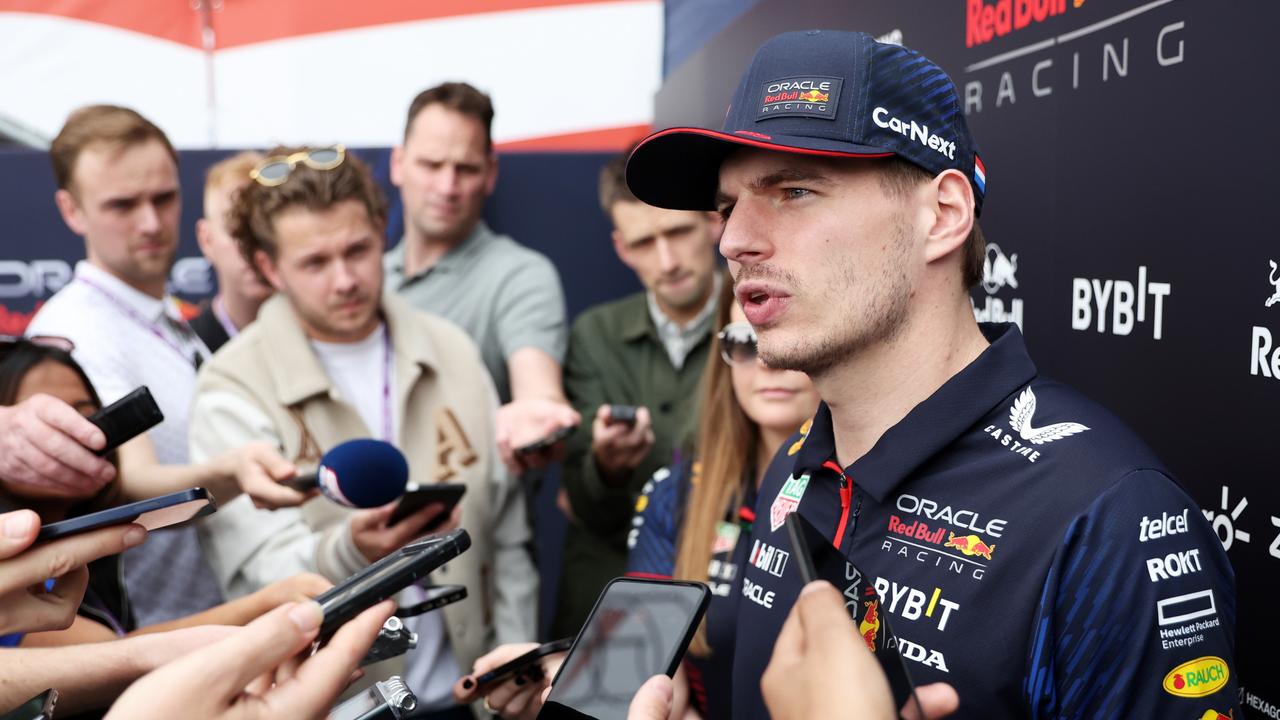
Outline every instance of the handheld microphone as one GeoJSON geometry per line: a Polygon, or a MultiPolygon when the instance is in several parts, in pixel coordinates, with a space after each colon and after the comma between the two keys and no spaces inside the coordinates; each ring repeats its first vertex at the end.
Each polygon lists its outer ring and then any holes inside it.
{"type": "Polygon", "coordinates": [[[282,484],[303,492],[316,488],[331,501],[348,507],[365,508],[379,507],[397,499],[405,492],[409,475],[407,460],[399,450],[387,442],[367,438],[352,440],[339,444],[325,453],[316,472],[302,475],[282,484]]]}

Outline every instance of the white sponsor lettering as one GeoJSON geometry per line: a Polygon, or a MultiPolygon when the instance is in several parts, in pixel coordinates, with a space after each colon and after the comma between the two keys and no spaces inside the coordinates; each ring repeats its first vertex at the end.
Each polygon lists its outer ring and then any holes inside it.
{"type": "Polygon", "coordinates": [[[1260,375],[1267,378],[1280,379],[1280,347],[1273,348],[1273,338],[1269,329],[1262,326],[1252,326],[1252,336],[1250,373],[1255,376],[1260,375]]]}
{"type": "Polygon", "coordinates": [[[1140,542],[1144,543],[1148,541],[1184,533],[1188,530],[1188,516],[1189,510],[1185,509],[1180,515],[1171,515],[1163,512],[1160,518],[1150,519],[1145,514],[1140,522],[1140,542]]]}
{"type": "Polygon", "coordinates": [[[1204,633],[1220,627],[1221,622],[1220,618],[1215,617],[1208,620],[1191,622],[1181,626],[1170,628],[1161,628],[1159,632],[1161,640],[1162,649],[1166,650],[1191,647],[1204,641],[1206,637],[1204,633]]]}
{"type": "Polygon", "coordinates": [[[1171,553],[1162,558],[1151,558],[1146,561],[1147,568],[1152,582],[1157,582],[1171,578],[1198,572],[1202,569],[1197,548],[1186,551],[1171,553]]]}
{"type": "Polygon", "coordinates": [[[1158,600],[1157,605],[1158,623],[1162,626],[1173,625],[1216,614],[1216,605],[1212,589],[1205,590],[1158,600]]]}
{"type": "Polygon", "coordinates": [[[905,494],[898,497],[896,503],[899,510],[905,513],[923,515],[928,518],[962,528],[967,528],[984,535],[989,535],[994,538],[1000,538],[1005,528],[1007,521],[1003,519],[992,519],[985,522],[978,512],[967,510],[954,510],[949,506],[940,506],[934,501],[905,494]]]}
{"type": "Polygon", "coordinates": [[[916,621],[922,618],[933,618],[937,615],[937,626],[939,631],[945,631],[951,612],[960,608],[959,604],[941,597],[941,588],[934,587],[932,594],[927,594],[919,590],[883,577],[877,577],[874,582],[877,592],[886,606],[882,605],[882,608],[907,620],[916,621]]]}
{"type": "Polygon", "coordinates": [[[913,120],[908,123],[890,115],[884,107],[876,107],[872,114],[876,126],[896,132],[953,160],[955,159],[956,144],[952,141],[946,140],[935,134],[931,133],[927,125],[919,124],[913,120]]]}
{"type": "Polygon", "coordinates": [[[890,637],[886,643],[886,647],[896,647],[903,658],[949,673],[943,653],[935,650],[930,650],[918,644],[900,637],[890,637]]]}
{"type": "Polygon", "coordinates": [[[1126,280],[1104,280],[1081,278],[1072,278],[1072,329],[1079,331],[1088,331],[1096,315],[1096,332],[1123,336],[1131,335],[1137,324],[1147,322],[1148,295],[1151,299],[1153,340],[1161,340],[1163,335],[1163,300],[1171,294],[1171,284],[1164,282],[1148,282],[1147,277],[1147,266],[1139,266],[1136,291],[1134,284],[1126,280]],[[1110,330],[1107,325],[1107,308],[1109,304],[1112,310],[1110,330]]]}
{"type": "Polygon", "coordinates": [[[761,586],[754,583],[748,578],[744,578],[743,585],[743,595],[755,603],[768,609],[772,609],[775,596],[775,591],[767,591],[761,586]]]}
{"type": "Polygon", "coordinates": [[[776,548],[757,539],[754,543],[748,560],[752,566],[765,571],[776,577],[782,577],[789,558],[789,553],[776,548]]]}
{"type": "Polygon", "coordinates": [[[1247,691],[1241,688],[1241,696],[1244,704],[1266,716],[1275,719],[1280,718],[1280,707],[1267,701],[1251,691],[1247,691]]]}
{"type": "Polygon", "coordinates": [[[969,573],[976,580],[983,580],[986,566],[982,563],[968,559],[963,556],[929,548],[919,544],[886,535],[881,547],[883,551],[905,558],[911,559],[924,564],[931,564],[935,567],[943,568],[958,575],[969,573]]]}

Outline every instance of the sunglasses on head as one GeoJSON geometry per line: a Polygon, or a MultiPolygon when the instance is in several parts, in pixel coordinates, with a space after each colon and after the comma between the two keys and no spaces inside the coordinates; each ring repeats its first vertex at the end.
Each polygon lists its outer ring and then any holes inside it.
{"type": "Polygon", "coordinates": [[[250,177],[262,186],[275,187],[284,183],[299,163],[313,169],[322,171],[334,169],[342,164],[345,159],[345,148],[342,144],[329,147],[308,149],[288,155],[280,155],[268,157],[250,172],[250,177]]]}
{"type": "Polygon", "coordinates": [[[749,323],[729,323],[722,329],[718,335],[721,357],[729,365],[735,365],[751,363],[755,361],[757,356],[757,337],[755,331],[749,323]]]}

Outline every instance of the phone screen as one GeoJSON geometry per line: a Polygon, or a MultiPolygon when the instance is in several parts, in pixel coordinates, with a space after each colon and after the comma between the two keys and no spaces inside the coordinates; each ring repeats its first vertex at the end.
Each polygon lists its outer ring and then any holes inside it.
{"type": "Polygon", "coordinates": [[[710,593],[703,584],[668,581],[651,581],[619,578],[608,584],[574,643],[553,684],[552,690],[538,717],[551,719],[588,717],[600,720],[625,720],[632,699],[643,683],[656,674],[673,675],[706,608],[710,593]]]}
{"type": "Polygon", "coordinates": [[[824,536],[796,511],[787,516],[785,523],[805,584],[813,580],[826,580],[844,594],[853,626],[876,657],[887,678],[896,704],[901,708],[913,694],[913,686],[903,659],[897,649],[897,640],[889,628],[889,621],[883,610],[883,604],[873,585],[873,580],[862,573],[824,536]]]}

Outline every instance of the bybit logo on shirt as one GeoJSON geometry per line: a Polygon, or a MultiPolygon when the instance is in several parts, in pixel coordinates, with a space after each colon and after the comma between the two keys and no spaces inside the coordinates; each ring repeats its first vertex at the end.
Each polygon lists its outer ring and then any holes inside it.
{"type": "Polygon", "coordinates": [[[1138,325],[1148,322],[1148,306],[1151,310],[1150,317],[1153,340],[1161,340],[1163,333],[1163,307],[1165,298],[1171,295],[1171,284],[1166,282],[1149,282],[1147,278],[1147,266],[1138,266],[1137,285],[1127,280],[1102,280],[1076,277],[1072,281],[1072,329],[1085,332],[1096,324],[1096,332],[1124,336],[1131,335],[1138,325]],[[1108,305],[1111,309],[1109,330],[1108,325],[1108,305]]]}

